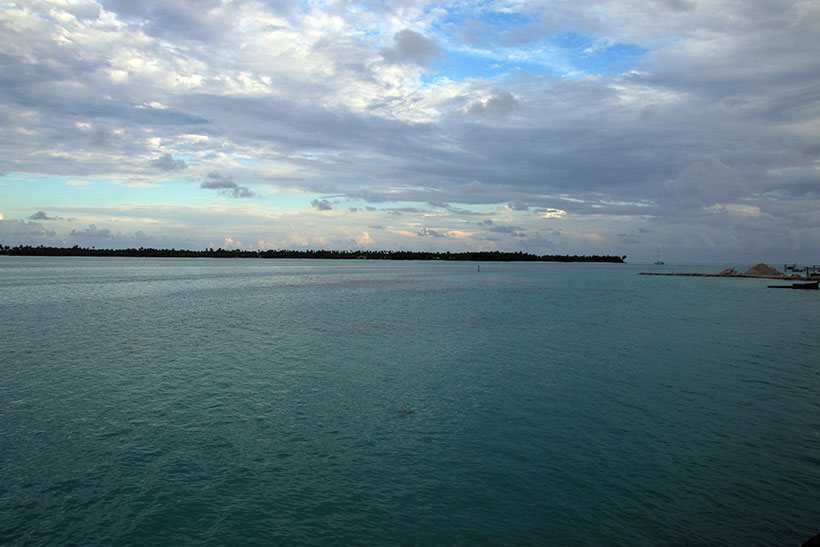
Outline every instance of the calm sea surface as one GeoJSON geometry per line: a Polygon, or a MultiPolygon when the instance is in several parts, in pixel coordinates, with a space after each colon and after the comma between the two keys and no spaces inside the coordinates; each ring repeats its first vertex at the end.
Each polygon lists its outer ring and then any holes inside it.
{"type": "Polygon", "coordinates": [[[820,531],[820,293],[766,290],[766,280],[637,276],[634,265],[489,264],[416,262],[0,257],[0,544],[368,544],[465,545],[484,544],[647,545],[672,544],[797,545],[820,531]]]}

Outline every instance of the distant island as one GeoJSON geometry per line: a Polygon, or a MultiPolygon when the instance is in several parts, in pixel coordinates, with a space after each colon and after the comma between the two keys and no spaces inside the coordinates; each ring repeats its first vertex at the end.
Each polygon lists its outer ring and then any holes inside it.
{"type": "Polygon", "coordinates": [[[575,262],[598,263],[623,263],[627,256],[601,255],[539,255],[521,252],[484,251],[470,252],[399,251],[389,250],[269,250],[209,249],[201,250],[138,248],[116,249],[101,249],[76,246],[70,247],[56,247],[21,245],[13,247],[0,244],[0,255],[15,256],[77,256],[100,257],[169,257],[192,258],[250,258],[273,259],[342,259],[478,261],[503,262],[575,262]]]}

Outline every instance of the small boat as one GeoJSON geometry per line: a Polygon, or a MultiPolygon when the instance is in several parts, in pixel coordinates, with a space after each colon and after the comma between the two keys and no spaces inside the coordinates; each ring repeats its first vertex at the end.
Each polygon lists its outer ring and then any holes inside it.
{"type": "Polygon", "coordinates": [[[814,290],[818,290],[820,287],[820,281],[812,281],[814,282],[794,283],[791,285],[769,285],[768,288],[780,288],[791,289],[814,290]]]}
{"type": "Polygon", "coordinates": [[[657,252],[656,261],[653,263],[656,265],[663,265],[665,264],[664,261],[660,260],[660,248],[658,248],[657,252]]]}

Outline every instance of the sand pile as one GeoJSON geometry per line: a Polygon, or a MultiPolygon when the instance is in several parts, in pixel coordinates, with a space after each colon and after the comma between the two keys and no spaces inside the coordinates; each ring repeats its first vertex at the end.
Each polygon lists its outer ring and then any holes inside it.
{"type": "Polygon", "coordinates": [[[751,276],[759,276],[764,277],[779,276],[783,276],[783,273],[763,263],[760,263],[754,266],[753,266],[746,271],[744,275],[751,276]]]}
{"type": "Polygon", "coordinates": [[[736,276],[740,273],[739,272],[733,268],[730,267],[720,272],[718,275],[725,276],[736,276]]]}

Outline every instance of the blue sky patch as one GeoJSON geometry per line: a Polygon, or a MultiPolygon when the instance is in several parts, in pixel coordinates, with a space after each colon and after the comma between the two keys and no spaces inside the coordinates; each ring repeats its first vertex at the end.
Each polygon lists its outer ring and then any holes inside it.
{"type": "Polygon", "coordinates": [[[569,77],[581,75],[610,75],[625,72],[635,67],[648,49],[633,44],[611,43],[591,36],[574,33],[563,33],[523,47],[496,48],[492,50],[462,48],[456,45],[444,50],[440,59],[434,62],[431,67],[436,73],[425,80],[429,81],[444,76],[456,80],[472,78],[496,78],[514,71],[519,71],[537,75],[550,74],[561,77],[569,77]]]}

